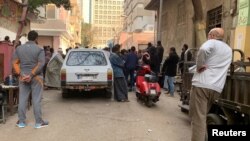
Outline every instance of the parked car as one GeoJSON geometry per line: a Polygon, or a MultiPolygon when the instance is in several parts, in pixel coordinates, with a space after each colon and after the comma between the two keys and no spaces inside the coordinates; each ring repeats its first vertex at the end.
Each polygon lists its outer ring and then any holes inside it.
{"type": "Polygon", "coordinates": [[[61,76],[62,98],[66,98],[73,93],[70,92],[73,90],[85,91],[89,91],[101,89],[105,90],[107,98],[111,98],[112,94],[113,75],[113,71],[107,54],[103,50],[91,49],[72,49],[67,54],[62,67],[61,72],[61,76]]]}

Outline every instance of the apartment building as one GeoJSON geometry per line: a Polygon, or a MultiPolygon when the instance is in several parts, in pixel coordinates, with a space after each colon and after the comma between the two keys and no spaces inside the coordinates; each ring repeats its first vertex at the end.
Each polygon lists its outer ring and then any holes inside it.
{"type": "Polygon", "coordinates": [[[71,5],[72,7],[70,11],[65,10],[63,7],[58,8],[53,4],[49,4],[43,7],[39,7],[40,15],[40,16],[45,18],[45,19],[39,22],[32,22],[31,24],[31,28],[32,30],[36,30],[39,34],[38,43],[42,46],[49,46],[54,48],[55,49],[62,48],[65,54],[66,49],[69,47],[74,47],[81,43],[81,21],[82,23],[81,9],[82,7],[81,0],[71,0],[71,5]]]}
{"type": "Polygon", "coordinates": [[[111,42],[118,43],[118,36],[121,31],[122,31],[123,25],[123,16],[122,18],[123,12],[123,1],[125,0],[92,0],[91,3],[92,8],[91,13],[91,22],[93,26],[93,30],[94,38],[93,45],[99,48],[101,48],[105,47],[111,42]]]}
{"type": "Polygon", "coordinates": [[[146,10],[144,8],[149,1],[150,0],[124,0],[124,13],[123,18],[124,16],[123,32],[120,37],[120,44],[121,42],[123,48],[129,48],[133,46],[137,47],[138,49],[142,49],[146,48],[146,44],[149,42],[154,42],[154,34],[155,12],[146,10]]]}

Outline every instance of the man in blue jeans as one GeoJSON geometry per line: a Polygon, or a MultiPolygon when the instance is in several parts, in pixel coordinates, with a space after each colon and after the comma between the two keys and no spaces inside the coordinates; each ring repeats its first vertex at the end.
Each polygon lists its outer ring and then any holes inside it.
{"type": "Polygon", "coordinates": [[[128,76],[130,76],[130,86],[129,91],[133,91],[132,90],[134,86],[135,80],[134,81],[135,77],[134,79],[134,73],[138,64],[138,58],[136,52],[136,50],[134,46],[132,46],[131,49],[130,53],[127,56],[125,61],[125,65],[127,72],[126,79],[128,82],[128,76]]]}
{"type": "Polygon", "coordinates": [[[165,74],[164,88],[168,90],[168,92],[166,93],[170,93],[171,96],[174,96],[174,83],[177,70],[177,65],[179,60],[179,56],[178,56],[174,47],[171,47],[170,49],[169,56],[165,61],[163,65],[162,72],[163,73],[165,74]]]}

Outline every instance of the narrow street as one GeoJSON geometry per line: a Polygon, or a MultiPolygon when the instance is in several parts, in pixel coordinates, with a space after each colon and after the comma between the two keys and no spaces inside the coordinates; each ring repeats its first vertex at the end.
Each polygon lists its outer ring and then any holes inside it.
{"type": "Polygon", "coordinates": [[[97,94],[92,97],[77,95],[69,99],[62,99],[61,96],[60,91],[50,90],[44,92],[43,105],[43,113],[44,119],[48,119],[50,123],[49,127],[38,129],[33,129],[34,122],[32,109],[27,112],[27,120],[28,126],[22,129],[16,127],[15,124],[17,120],[17,114],[8,117],[6,124],[0,124],[0,137],[1,141],[16,141],[20,140],[29,141],[89,141],[186,141],[190,140],[190,124],[188,115],[181,112],[178,106],[179,100],[179,96],[169,97],[163,94],[160,98],[160,100],[156,105],[151,108],[147,108],[143,103],[136,100],[134,93],[129,93],[130,102],[126,103],[119,103],[112,100],[108,100],[97,94]]]}

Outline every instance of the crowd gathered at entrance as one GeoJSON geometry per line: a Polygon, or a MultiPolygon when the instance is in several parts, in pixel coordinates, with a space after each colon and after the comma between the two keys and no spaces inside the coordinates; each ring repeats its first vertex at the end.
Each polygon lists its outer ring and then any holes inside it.
{"type": "MultiPolygon", "coordinates": [[[[60,72],[63,62],[64,57],[61,48],[55,51],[49,47],[40,48],[37,44],[38,34],[36,31],[29,31],[28,38],[29,41],[24,44],[19,43],[15,50],[12,63],[15,76],[19,78],[19,94],[18,117],[17,126],[22,128],[28,125],[25,123],[26,117],[26,107],[29,95],[32,91],[32,101],[34,109],[35,121],[36,121],[35,128],[39,128],[48,126],[49,122],[42,119],[41,106],[42,93],[45,85],[47,90],[47,88],[56,88],[60,89],[60,72]]],[[[211,107],[212,103],[218,98],[223,89],[228,71],[232,58],[232,50],[227,44],[222,41],[224,34],[224,30],[220,28],[213,28],[208,35],[208,39],[201,47],[198,52],[197,58],[196,69],[192,81],[192,87],[190,99],[190,110],[192,133],[192,141],[200,141],[204,140],[206,132],[206,115],[211,107]]],[[[153,43],[148,43],[148,47],[144,50],[138,50],[133,46],[128,50],[122,49],[118,43],[111,48],[104,48],[104,49],[109,57],[113,70],[114,76],[114,98],[119,102],[129,102],[128,95],[128,91],[134,91],[136,73],[138,66],[149,65],[153,73],[157,74],[157,76],[164,76],[164,79],[160,79],[159,83],[163,83],[163,87],[166,91],[166,94],[173,97],[175,92],[174,83],[177,72],[178,64],[179,66],[180,73],[183,73],[183,67],[184,55],[188,61],[192,59],[192,54],[188,53],[185,55],[188,45],[184,43],[181,55],[179,58],[175,47],[170,47],[168,51],[167,50],[168,56],[164,61],[164,48],[161,43],[159,40],[156,47],[151,44],[153,43]]],[[[5,41],[11,44],[9,37],[5,36],[5,41]]]]}

